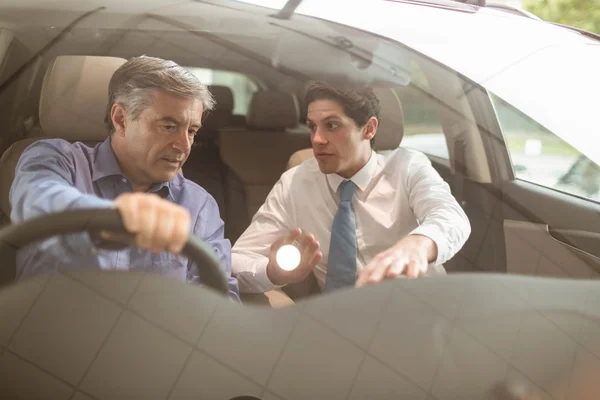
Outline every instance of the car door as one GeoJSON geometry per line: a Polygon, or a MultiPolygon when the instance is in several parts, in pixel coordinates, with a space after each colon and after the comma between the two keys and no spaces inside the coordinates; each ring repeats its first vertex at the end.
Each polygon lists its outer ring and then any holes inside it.
{"type": "Polygon", "coordinates": [[[495,165],[498,206],[496,210],[502,222],[505,242],[507,273],[539,276],[584,279],[598,278],[600,271],[600,204],[598,196],[600,177],[598,165],[573,147],[502,99],[490,94],[490,103],[499,124],[500,136],[488,141],[487,148],[495,165]]]}
{"type": "Polygon", "coordinates": [[[405,111],[405,134],[402,145],[424,152],[440,174],[449,184],[455,197],[463,207],[471,222],[472,232],[465,246],[446,266],[447,271],[481,271],[555,277],[592,278],[600,274],[600,167],[580,152],[505,101],[493,95],[481,85],[472,82],[447,68],[416,58],[427,73],[428,82],[423,82],[418,72],[413,70],[412,87],[417,86],[422,94],[421,98],[405,91],[400,95],[405,111]],[[448,114],[434,125],[424,122],[434,119],[426,113],[433,103],[438,110],[438,115],[448,114]],[[462,134],[471,123],[475,124],[479,138],[462,134]],[[459,90],[453,93],[450,83],[453,77],[457,79],[459,90]],[[480,158],[474,149],[479,146],[478,140],[483,145],[484,155],[480,158]],[[468,107],[461,107],[458,101],[459,96],[467,99],[468,107]],[[482,175],[488,166],[490,175],[488,179],[482,175]]]}

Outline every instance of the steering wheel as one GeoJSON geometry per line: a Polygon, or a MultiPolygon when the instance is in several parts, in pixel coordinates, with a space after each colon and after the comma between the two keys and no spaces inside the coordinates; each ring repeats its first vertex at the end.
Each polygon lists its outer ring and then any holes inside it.
{"type": "MultiPolygon", "coordinates": [[[[114,209],[87,209],[85,210],[66,211],[31,219],[18,224],[10,225],[0,230],[0,246],[10,246],[17,249],[33,242],[47,239],[53,236],[75,233],[86,231],[92,233],[102,231],[109,231],[119,233],[127,233],[118,210],[114,209]]],[[[181,253],[197,265],[202,283],[223,294],[228,293],[227,279],[220,265],[220,261],[211,247],[191,233],[181,253]]]]}

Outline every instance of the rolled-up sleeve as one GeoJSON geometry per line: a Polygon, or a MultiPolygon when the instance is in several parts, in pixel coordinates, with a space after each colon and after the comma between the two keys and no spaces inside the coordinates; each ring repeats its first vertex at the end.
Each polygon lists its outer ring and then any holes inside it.
{"type": "Polygon", "coordinates": [[[410,161],[405,183],[409,197],[409,202],[420,225],[410,233],[422,235],[428,237],[436,243],[438,251],[437,259],[431,264],[440,265],[452,258],[462,247],[470,235],[471,227],[467,216],[452,194],[448,185],[434,168],[429,160],[425,155],[415,152],[410,161]]]}
{"type": "MultiPolygon", "coordinates": [[[[41,140],[29,146],[22,154],[16,166],[14,179],[9,194],[9,199],[11,207],[11,222],[18,223],[33,218],[68,210],[111,207],[114,202],[92,195],[84,194],[74,187],[74,179],[75,169],[69,142],[58,140],[49,141],[41,140]]],[[[50,252],[54,257],[63,257],[80,252],[88,252],[92,246],[90,235],[86,232],[79,234],[73,234],[53,237],[42,244],[38,249],[50,252]]]]}
{"type": "MultiPolygon", "coordinates": [[[[207,242],[214,250],[221,263],[228,281],[229,297],[236,302],[240,302],[238,282],[236,278],[232,276],[231,259],[231,244],[229,240],[224,237],[224,223],[220,216],[218,206],[214,198],[207,194],[206,199],[198,214],[197,218],[194,224],[193,233],[200,238],[207,242]]],[[[195,282],[201,282],[198,269],[196,265],[190,261],[188,269],[188,281],[195,282]]]]}

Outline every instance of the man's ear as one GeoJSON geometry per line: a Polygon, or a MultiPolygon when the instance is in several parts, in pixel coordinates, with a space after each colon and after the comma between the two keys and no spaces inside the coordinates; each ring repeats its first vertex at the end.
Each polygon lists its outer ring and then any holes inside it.
{"type": "Polygon", "coordinates": [[[120,104],[114,103],[111,109],[111,117],[112,123],[115,129],[115,134],[122,136],[124,135],[128,121],[128,114],[124,107],[120,104]]]}
{"type": "Polygon", "coordinates": [[[376,117],[371,117],[367,122],[365,126],[365,130],[364,137],[365,140],[370,140],[374,138],[375,137],[378,126],[378,121],[376,117]]]}

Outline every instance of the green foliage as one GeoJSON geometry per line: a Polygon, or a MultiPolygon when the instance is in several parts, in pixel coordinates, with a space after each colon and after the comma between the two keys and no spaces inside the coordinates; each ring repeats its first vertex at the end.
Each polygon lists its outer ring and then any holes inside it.
{"type": "Polygon", "coordinates": [[[592,32],[600,34],[600,0],[524,0],[523,6],[526,10],[531,12],[543,19],[549,21],[580,28],[592,32]]]}

